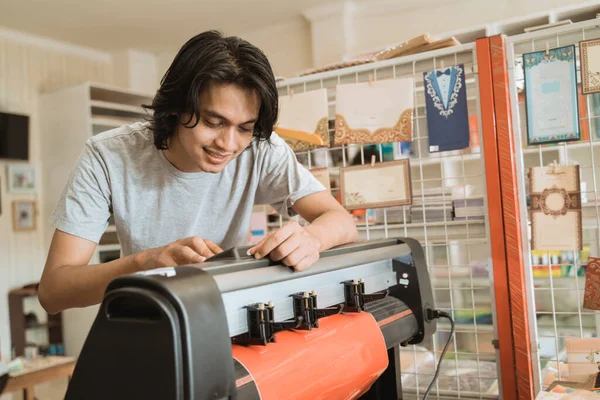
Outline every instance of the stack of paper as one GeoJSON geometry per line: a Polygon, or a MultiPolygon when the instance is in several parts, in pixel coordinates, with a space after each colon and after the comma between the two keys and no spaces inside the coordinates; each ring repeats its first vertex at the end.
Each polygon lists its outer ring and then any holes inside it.
{"type": "Polygon", "coordinates": [[[413,202],[411,208],[411,220],[413,223],[434,222],[452,221],[452,205],[451,188],[428,188],[430,189],[418,190],[413,190],[413,202]]]}
{"type": "Polygon", "coordinates": [[[453,199],[454,213],[454,221],[479,220],[485,220],[485,213],[484,202],[483,198],[472,198],[468,199],[453,199]]]}

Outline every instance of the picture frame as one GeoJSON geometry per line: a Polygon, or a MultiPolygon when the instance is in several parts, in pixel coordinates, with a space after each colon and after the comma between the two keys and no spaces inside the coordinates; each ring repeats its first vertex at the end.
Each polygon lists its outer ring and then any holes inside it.
{"type": "Polygon", "coordinates": [[[600,93],[600,39],[592,39],[579,42],[580,52],[580,69],[583,94],[600,93]]]}
{"type": "Polygon", "coordinates": [[[574,45],[571,45],[523,54],[525,101],[527,120],[527,146],[581,140],[581,131],[579,121],[578,88],[577,83],[576,56],[576,49],[574,45]]]}
{"type": "Polygon", "coordinates": [[[12,204],[13,212],[13,231],[35,231],[37,227],[37,205],[35,200],[14,200],[12,204]]]}
{"type": "Polygon", "coordinates": [[[27,164],[12,164],[8,166],[7,176],[8,188],[8,192],[12,194],[35,194],[37,191],[37,180],[35,167],[27,164]]]}
{"type": "Polygon", "coordinates": [[[409,158],[400,160],[340,168],[340,184],[342,205],[348,210],[389,207],[390,206],[400,206],[412,204],[412,193],[411,176],[409,158]]]}

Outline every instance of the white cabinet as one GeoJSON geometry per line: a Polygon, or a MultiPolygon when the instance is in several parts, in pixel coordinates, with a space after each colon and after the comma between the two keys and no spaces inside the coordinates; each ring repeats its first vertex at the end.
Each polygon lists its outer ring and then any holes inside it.
{"type": "MultiPolygon", "coordinates": [[[[41,153],[41,163],[43,192],[41,208],[43,219],[42,224],[47,248],[51,240],[54,228],[47,222],[57,203],[73,168],[79,157],[86,141],[93,135],[127,124],[143,120],[147,114],[141,106],[152,104],[152,95],[139,93],[94,83],[85,83],[43,94],[40,101],[41,153]]],[[[103,237],[94,257],[92,263],[107,261],[119,256],[119,245],[114,225],[110,225],[103,237]]]]}
{"type": "MultiPolygon", "coordinates": [[[[66,88],[42,95],[39,106],[40,110],[42,192],[41,200],[42,225],[47,250],[50,243],[54,229],[47,221],[55,207],[86,142],[91,136],[116,127],[141,120],[145,114],[141,104],[151,104],[152,95],[142,94],[93,83],[85,83],[77,86],[66,88]]],[[[98,306],[84,308],[72,309],[63,312],[63,333],[66,355],[78,356],[92,324],[98,311],[98,306]]],[[[120,256],[120,248],[114,225],[110,223],[90,263],[105,262],[120,256]]]]}

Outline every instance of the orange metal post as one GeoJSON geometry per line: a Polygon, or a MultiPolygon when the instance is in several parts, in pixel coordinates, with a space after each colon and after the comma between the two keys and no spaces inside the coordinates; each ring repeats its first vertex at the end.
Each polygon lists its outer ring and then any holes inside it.
{"type": "Polygon", "coordinates": [[[491,254],[493,262],[494,292],[498,333],[498,339],[503,399],[513,399],[517,397],[515,370],[514,346],[512,334],[511,311],[509,296],[509,288],[507,270],[506,247],[502,211],[502,205],[500,175],[495,118],[494,90],[492,79],[492,69],[489,38],[477,39],[476,46],[479,81],[480,101],[486,179],[491,250],[491,254]]]}
{"type": "Polygon", "coordinates": [[[534,399],[534,384],[531,357],[530,332],[529,332],[525,273],[524,269],[519,201],[514,148],[514,134],[512,130],[512,125],[509,84],[505,44],[502,36],[495,36],[490,38],[490,43],[493,85],[500,168],[500,176],[504,225],[509,284],[513,335],[514,339],[518,399],[534,399]]]}

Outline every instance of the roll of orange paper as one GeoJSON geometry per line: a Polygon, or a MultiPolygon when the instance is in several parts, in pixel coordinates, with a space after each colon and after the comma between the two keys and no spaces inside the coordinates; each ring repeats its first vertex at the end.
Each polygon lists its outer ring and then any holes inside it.
{"type": "Polygon", "coordinates": [[[283,331],[276,334],[276,343],[270,343],[266,346],[248,346],[232,345],[233,356],[249,373],[249,379],[253,379],[262,400],[279,400],[356,399],[366,392],[388,366],[387,348],[379,326],[372,315],[366,312],[333,315],[319,320],[319,327],[310,331],[306,330],[283,331]]]}

